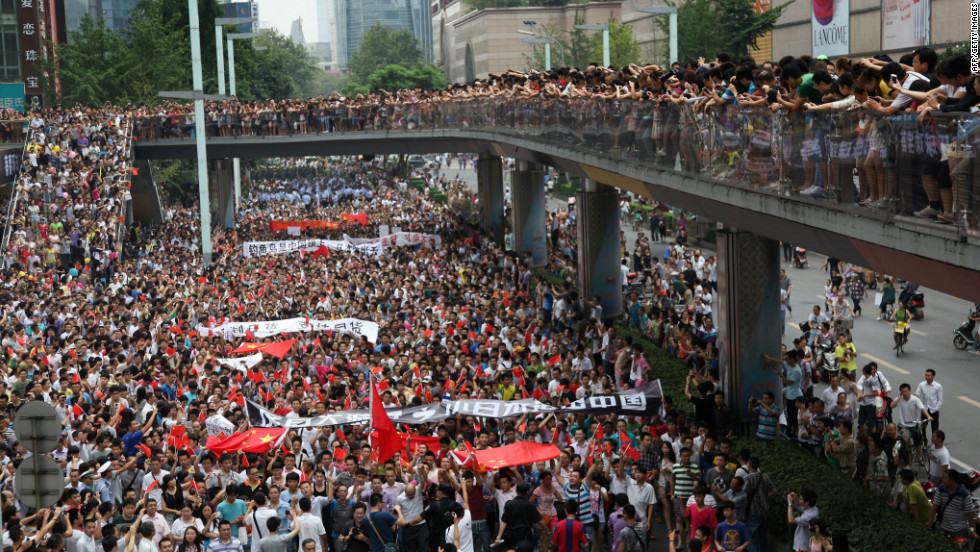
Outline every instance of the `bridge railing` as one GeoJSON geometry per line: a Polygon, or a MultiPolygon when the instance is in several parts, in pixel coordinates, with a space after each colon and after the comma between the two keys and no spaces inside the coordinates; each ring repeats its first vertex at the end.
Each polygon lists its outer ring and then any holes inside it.
{"type": "MultiPolygon", "coordinates": [[[[631,164],[639,164],[766,193],[791,196],[803,202],[828,205],[862,216],[911,224],[925,224],[975,240],[980,229],[980,155],[980,117],[974,114],[889,117],[863,111],[772,111],[766,107],[740,107],[730,103],[699,110],[686,103],[582,99],[483,99],[461,101],[281,111],[262,110],[246,115],[208,115],[207,128],[209,137],[276,136],[330,132],[445,130],[492,131],[526,137],[555,145],[617,157],[631,164]]],[[[142,139],[189,139],[194,120],[192,115],[142,118],[136,124],[142,139]]]]}
{"type": "Polygon", "coordinates": [[[0,119],[0,143],[23,143],[29,131],[29,125],[30,121],[26,119],[0,119]]]}

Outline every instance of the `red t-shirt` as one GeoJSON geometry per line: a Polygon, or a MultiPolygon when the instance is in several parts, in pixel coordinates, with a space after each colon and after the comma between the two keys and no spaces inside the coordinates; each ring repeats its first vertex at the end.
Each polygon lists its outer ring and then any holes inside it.
{"type": "Polygon", "coordinates": [[[718,524],[716,512],[713,508],[707,507],[703,510],[699,511],[696,503],[690,505],[685,513],[691,520],[691,527],[690,538],[693,539],[695,535],[695,530],[698,526],[705,525],[710,528],[709,535],[714,535],[716,529],[718,524]]]}
{"type": "Polygon", "coordinates": [[[558,523],[555,529],[551,540],[552,544],[558,544],[558,552],[580,552],[588,543],[582,523],[576,520],[565,519],[558,523]]]}

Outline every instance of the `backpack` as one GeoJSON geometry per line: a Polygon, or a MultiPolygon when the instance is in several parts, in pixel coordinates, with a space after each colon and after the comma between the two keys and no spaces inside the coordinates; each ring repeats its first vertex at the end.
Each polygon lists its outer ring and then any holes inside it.
{"type": "MultiPolygon", "coordinates": [[[[646,548],[646,538],[645,532],[641,534],[634,526],[627,525],[622,531],[630,530],[636,538],[635,542],[631,542],[628,546],[624,544],[624,552],[645,552],[646,548]]],[[[623,542],[621,538],[619,542],[623,542]]]]}
{"type": "Polygon", "coordinates": [[[350,522],[353,518],[353,513],[352,502],[348,500],[343,501],[337,501],[335,507],[332,512],[333,526],[333,531],[337,533],[341,533],[348,522],[350,522]]]}

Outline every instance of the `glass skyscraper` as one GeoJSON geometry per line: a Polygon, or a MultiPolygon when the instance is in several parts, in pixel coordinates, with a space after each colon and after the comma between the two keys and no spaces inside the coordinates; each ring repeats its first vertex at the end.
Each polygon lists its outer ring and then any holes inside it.
{"type": "Polygon", "coordinates": [[[345,68],[350,57],[358,48],[365,32],[377,23],[396,30],[405,29],[412,31],[418,39],[424,61],[432,62],[432,30],[429,0],[335,0],[337,33],[336,44],[338,67],[345,68]]]}

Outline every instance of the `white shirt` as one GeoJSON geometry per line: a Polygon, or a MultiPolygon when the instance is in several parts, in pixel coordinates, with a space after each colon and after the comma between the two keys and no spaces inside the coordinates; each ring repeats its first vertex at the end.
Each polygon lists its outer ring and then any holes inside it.
{"type": "Polygon", "coordinates": [[[930,447],[930,470],[929,474],[931,478],[937,478],[942,476],[944,466],[949,466],[950,462],[950,455],[947,447],[943,446],[941,449],[937,449],[930,447]]]}
{"type": "Polygon", "coordinates": [[[837,404],[838,395],[841,393],[847,393],[847,390],[841,387],[835,390],[829,387],[823,391],[821,395],[821,399],[825,405],[825,411],[829,412],[833,406],[837,404]]]}
{"type": "Polygon", "coordinates": [[[307,539],[312,539],[316,545],[316,552],[322,552],[321,541],[321,536],[326,534],[325,528],[321,519],[315,516],[311,513],[307,512],[302,514],[297,520],[299,527],[299,532],[298,537],[301,544],[307,539]]]}
{"type": "Polygon", "coordinates": [[[256,510],[250,515],[246,517],[246,525],[252,526],[251,552],[259,552],[259,546],[261,537],[269,536],[270,532],[267,525],[267,521],[272,518],[277,517],[277,513],[266,506],[262,506],[256,510]]]}
{"type": "Polygon", "coordinates": [[[937,412],[942,408],[943,402],[943,389],[942,385],[935,381],[931,384],[923,380],[918,386],[914,394],[919,398],[926,409],[931,412],[937,412]]]}
{"type": "Polygon", "coordinates": [[[187,528],[193,526],[197,529],[200,534],[204,529],[203,522],[197,518],[193,518],[191,523],[184,522],[181,518],[176,518],[171,527],[171,532],[179,538],[183,538],[185,532],[187,528]]]}
{"type": "Polygon", "coordinates": [[[502,522],[502,517],[504,510],[505,504],[517,496],[516,488],[512,487],[509,492],[504,492],[498,489],[494,492],[494,499],[496,502],[499,518],[502,522]]]}
{"type": "MultiPolygon", "coordinates": [[[[474,552],[473,538],[472,533],[472,520],[470,511],[466,509],[463,516],[459,522],[459,536],[460,540],[458,548],[459,552],[474,552]]],[[[453,543],[455,529],[454,525],[450,525],[446,530],[445,538],[447,543],[453,543]]]]}
{"type": "Polygon", "coordinates": [[[627,492],[629,503],[635,506],[638,517],[640,521],[646,521],[648,505],[657,503],[656,493],[652,484],[645,483],[642,487],[637,483],[628,488],[627,492]]]}
{"type": "Polygon", "coordinates": [[[921,411],[925,408],[917,396],[911,395],[909,399],[900,398],[898,402],[898,426],[913,427],[919,418],[921,411]]]}

